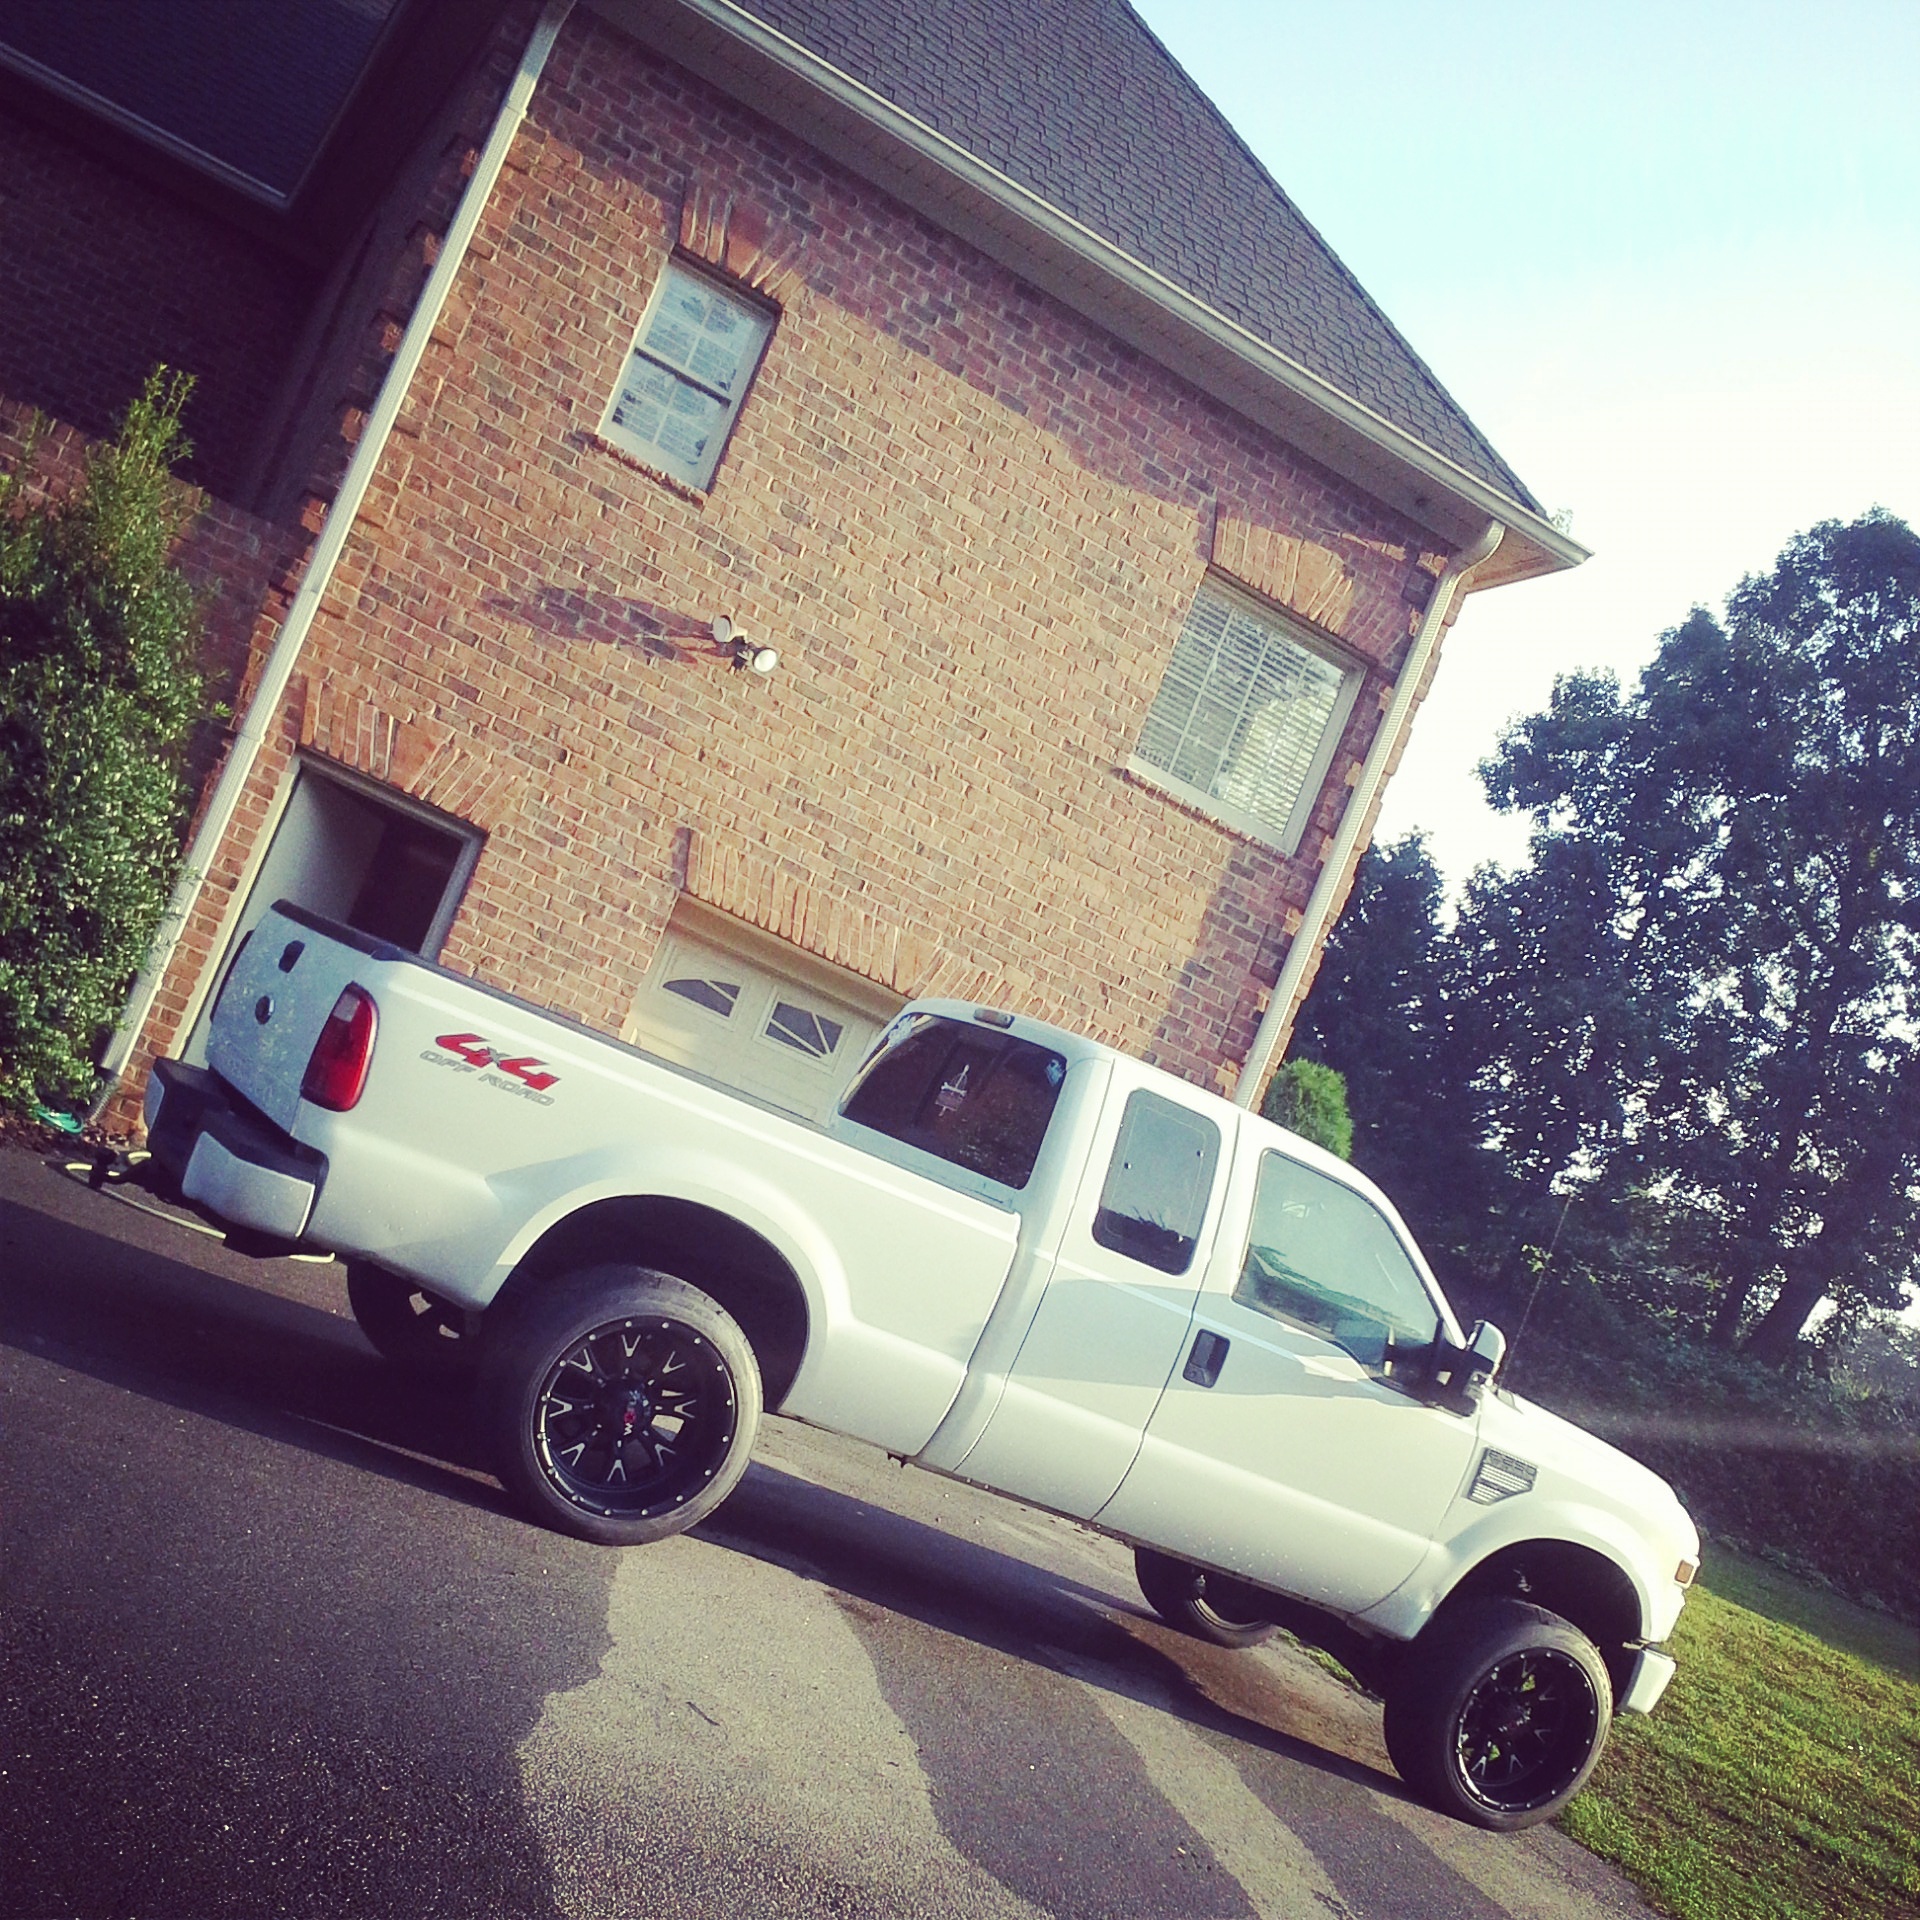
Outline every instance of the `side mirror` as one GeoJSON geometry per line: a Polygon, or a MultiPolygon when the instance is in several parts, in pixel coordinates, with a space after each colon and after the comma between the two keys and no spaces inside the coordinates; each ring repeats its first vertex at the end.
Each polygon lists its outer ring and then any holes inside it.
{"type": "Polygon", "coordinates": [[[1443,1339],[1438,1343],[1428,1397],[1436,1404],[1464,1416],[1473,1409],[1476,1389],[1494,1378],[1504,1358],[1507,1344],[1502,1330],[1484,1321],[1475,1324],[1466,1347],[1455,1347],[1443,1339]]]}
{"type": "Polygon", "coordinates": [[[1457,1382],[1463,1389],[1483,1380],[1491,1384],[1504,1360],[1507,1348],[1506,1336],[1498,1327],[1484,1320],[1476,1323],[1470,1335],[1464,1359],[1456,1374],[1457,1382]]]}

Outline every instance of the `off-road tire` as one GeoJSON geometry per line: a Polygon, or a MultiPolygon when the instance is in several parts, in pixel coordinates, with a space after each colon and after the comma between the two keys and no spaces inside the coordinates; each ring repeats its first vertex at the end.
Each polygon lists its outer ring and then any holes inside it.
{"type": "Polygon", "coordinates": [[[1470,1824],[1497,1831],[1516,1831],[1553,1818],[1584,1786],[1604,1746],[1612,1716],[1612,1690],[1606,1667],[1593,1643],[1562,1617],[1522,1601],[1495,1599],[1465,1605],[1455,1614],[1442,1613],[1408,1650],[1385,1702],[1384,1731],[1388,1752],[1406,1784],[1431,1805],[1470,1824]]]}
{"type": "Polygon", "coordinates": [[[1278,1626],[1250,1606],[1252,1595],[1235,1590],[1235,1585],[1176,1558],[1148,1548],[1135,1547],[1136,1576],[1145,1597],[1167,1623],[1188,1634],[1222,1647],[1245,1648],[1260,1644],[1274,1636],[1278,1626]]]}
{"type": "Polygon", "coordinates": [[[685,1531],[716,1509],[746,1471],[762,1407],[761,1379],[751,1348],[737,1323],[711,1297],[673,1276],[637,1266],[599,1265],[543,1285],[511,1305],[485,1333],[476,1388],[476,1414],[503,1483],[530,1516],[560,1531],[604,1545],[646,1544],[685,1531]]]}

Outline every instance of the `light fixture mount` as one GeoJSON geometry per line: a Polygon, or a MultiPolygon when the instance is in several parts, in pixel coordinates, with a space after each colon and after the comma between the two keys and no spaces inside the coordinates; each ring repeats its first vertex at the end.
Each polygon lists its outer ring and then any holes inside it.
{"type": "Polygon", "coordinates": [[[729,655],[735,671],[747,671],[763,677],[771,675],[780,663],[776,648],[753,641],[745,634],[736,630],[730,618],[723,614],[714,618],[711,629],[716,652],[729,655]]]}

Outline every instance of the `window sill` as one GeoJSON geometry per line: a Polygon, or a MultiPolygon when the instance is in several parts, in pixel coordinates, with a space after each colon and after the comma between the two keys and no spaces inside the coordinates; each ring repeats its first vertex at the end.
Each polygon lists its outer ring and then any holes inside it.
{"type": "Polygon", "coordinates": [[[1153,793],[1191,816],[1247,842],[1265,848],[1289,860],[1299,858],[1300,833],[1284,839],[1194,790],[1181,785],[1149,764],[1132,759],[1120,769],[1122,777],[1131,784],[1153,793]]]}
{"type": "Polygon", "coordinates": [[[586,431],[581,435],[585,443],[659,485],[695,506],[704,507],[710,498],[711,490],[703,490],[644,461],[616,443],[593,431],[586,431]]]}

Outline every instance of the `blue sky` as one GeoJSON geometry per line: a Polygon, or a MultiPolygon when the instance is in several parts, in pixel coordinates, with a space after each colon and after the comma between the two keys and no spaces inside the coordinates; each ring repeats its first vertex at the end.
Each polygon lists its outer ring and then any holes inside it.
{"type": "Polygon", "coordinates": [[[1138,11],[1535,492],[1596,555],[1572,573],[1475,597],[1461,616],[1382,816],[1384,837],[1420,826],[1456,882],[1481,859],[1518,857],[1524,832],[1486,809],[1473,769],[1508,719],[1544,706],[1556,672],[1608,664],[1630,677],[1695,603],[1716,606],[1744,573],[1765,569],[1794,531],[1878,503],[1920,524],[1920,0],[1589,1],[1579,7],[1468,0],[1447,8],[1408,0],[1134,0],[1138,11]]]}

